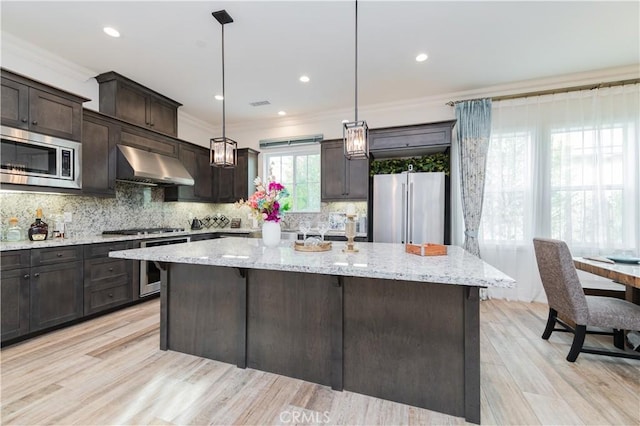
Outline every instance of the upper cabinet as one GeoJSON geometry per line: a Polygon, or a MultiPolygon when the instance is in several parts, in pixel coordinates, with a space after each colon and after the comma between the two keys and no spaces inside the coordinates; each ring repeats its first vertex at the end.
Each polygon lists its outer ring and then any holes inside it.
{"type": "Polygon", "coordinates": [[[3,125],[80,142],[82,133],[82,103],[88,101],[89,99],[66,92],[3,69],[1,73],[1,121],[3,125]]]}
{"type": "Polygon", "coordinates": [[[82,170],[83,182],[82,193],[103,196],[115,196],[116,164],[116,150],[115,146],[118,140],[120,131],[120,124],[110,118],[90,110],[85,110],[83,116],[83,138],[82,143],[83,153],[82,170]]]}
{"type": "Polygon", "coordinates": [[[259,152],[249,148],[242,148],[237,150],[237,167],[233,168],[213,168],[213,196],[214,202],[223,203],[228,203],[235,202],[241,199],[247,199],[255,190],[255,186],[254,181],[258,173],[258,156],[259,152]]]}
{"type": "Polygon", "coordinates": [[[321,142],[321,201],[328,201],[351,200],[366,200],[369,192],[369,163],[367,159],[349,160],[344,156],[343,140],[329,140],[321,142]]]}
{"type": "Polygon", "coordinates": [[[203,147],[183,142],[180,142],[178,149],[179,153],[178,157],[194,180],[194,186],[174,186],[165,188],[165,201],[182,201],[213,202],[213,197],[212,187],[213,181],[213,171],[210,162],[209,150],[203,147]]]}
{"type": "Polygon", "coordinates": [[[112,71],[98,75],[96,79],[99,84],[99,107],[101,112],[155,131],[177,137],[178,129],[177,109],[181,104],[127,78],[112,71]]]}
{"type": "Polygon", "coordinates": [[[447,121],[416,125],[374,129],[370,130],[369,134],[370,152],[372,157],[377,158],[391,158],[420,156],[444,151],[450,147],[451,141],[452,129],[456,120],[447,121]]]}

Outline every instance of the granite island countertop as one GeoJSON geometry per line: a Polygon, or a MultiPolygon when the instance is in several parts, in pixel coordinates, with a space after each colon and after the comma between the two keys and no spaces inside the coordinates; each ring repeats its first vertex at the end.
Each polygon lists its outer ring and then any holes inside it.
{"type": "Polygon", "coordinates": [[[332,250],[324,252],[299,252],[294,250],[292,241],[282,241],[278,247],[268,248],[263,246],[260,239],[230,238],[208,240],[181,244],[110,252],[110,257],[161,262],[271,270],[333,275],[425,282],[486,287],[515,287],[515,280],[461,248],[456,246],[447,246],[448,254],[444,256],[427,256],[423,257],[405,253],[404,245],[385,243],[357,243],[358,253],[343,253],[342,248],[346,245],[342,242],[333,242],[332,250]]]}

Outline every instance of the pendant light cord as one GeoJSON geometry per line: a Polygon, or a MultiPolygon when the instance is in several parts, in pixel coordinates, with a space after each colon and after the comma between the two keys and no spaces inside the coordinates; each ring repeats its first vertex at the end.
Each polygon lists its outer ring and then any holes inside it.
{"type": "Polygon", "coordinates": [[[222,97],[223,95],[222,106],[223,107],[222,114],[223,119],[222,126],[222,137],[224,138],[226,137],[225,126],[225,104],[226,100],[225,87],[225,56],[224,49],[225,45],[224,40],[224,25],[225,24],[221,25],[222,29],[222,97]]]}
{"type": "Polygon", "coordinates": [[[355,3],[355,122],[359,121],[358,120],[358,1],[356,0],[355,3]]]}

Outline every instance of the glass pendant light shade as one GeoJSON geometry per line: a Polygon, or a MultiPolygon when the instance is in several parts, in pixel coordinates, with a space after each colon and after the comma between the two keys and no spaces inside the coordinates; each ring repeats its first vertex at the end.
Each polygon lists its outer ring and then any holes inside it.
{"type": "Polygon", "coordinates": [[[369,157],[368,142],[368,127],[366,121],[358,121],[354,122],[348,122],[344,124],[343,128],[344,150],[344,154],[347,159],[365,159],[369,157]]]}
{"type": "Polygon", "coordinates": [[[224,137],[220,137],[218,138],[214,138],[210,140],[210,156],[211,154],[210,162],[213,166],[226,168],[235,167],[237,163],[237,143],[231,139],[224,137]]]}

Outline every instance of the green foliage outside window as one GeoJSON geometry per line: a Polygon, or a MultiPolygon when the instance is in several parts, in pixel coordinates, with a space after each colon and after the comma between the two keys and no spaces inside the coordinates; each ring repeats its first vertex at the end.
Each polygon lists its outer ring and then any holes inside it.
{"type": "Polygon", "coordinates": [[[436,153],[418,157],[395,159],[389,159],[373,160],[370,165],[370,175],[373,176],[379,174],[394,174],[401,173],[409,169],[409,165],[413,165],[413,170],[417,172],[443,172],[448,176],[450,173],[450,161],[449,154],[445,153],[436,153]]]}

